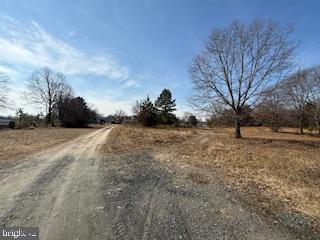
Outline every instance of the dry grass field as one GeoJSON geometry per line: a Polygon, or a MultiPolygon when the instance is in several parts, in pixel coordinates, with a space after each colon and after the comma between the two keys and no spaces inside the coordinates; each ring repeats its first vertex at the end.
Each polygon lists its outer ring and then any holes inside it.
{"type": "Polygon", "coordinates": [[[22,160],[26,156],[56,144],[62,143],[78,136],[94,130],[95,128],[76,129],[56,128],[37,128],[35,129],[7,130],[0,131],[0,167],[4,164],[13,164],[22,160]]]}
{"type": "Polygon", "coordinates": [[[320,219],[320,137],[304,136],[299,135],[290,129],[286,129],[285,133],[272,133],[268,128],[243,128],[243,139],[233,139],[233,129],[227,129],[160,129],[144,128],[129,126],[119,126],[112,131],[110,141],[107,145],[109,150],[123,152],[129,151],[150,150],[155,152],[159,158],[169,164],[176,164],[190,172],[190,177],[196,181],[205,184],[211,181],[221,181],[236,191],[246,200],[261,211],[267,214],[276,214],[288,211],[300,214],[307,217],[318,226],[320,219]]]}

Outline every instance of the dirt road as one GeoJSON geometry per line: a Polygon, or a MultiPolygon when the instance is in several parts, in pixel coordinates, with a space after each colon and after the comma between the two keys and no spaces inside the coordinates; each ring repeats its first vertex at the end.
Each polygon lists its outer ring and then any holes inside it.
{"type": "Polygon", "coordinates": [[[103,128],[92,133],[78,138],[70,142],[33,156],[27,161],[15,167],[4,169],[0,171],[0,224],[4,226],[40,226],[40,239],[192,239],[308,239],[308,236],[297,237],[285,229],[264,221],[244,206],[226,189],[218,185],[202,184],[189,180],[181,172],[161,166],[155,157],[148,153],[124,154],[119,155],[110,154],[105,156],[99,155],[99,149],[109,134],[111,128],[103,128]]]}

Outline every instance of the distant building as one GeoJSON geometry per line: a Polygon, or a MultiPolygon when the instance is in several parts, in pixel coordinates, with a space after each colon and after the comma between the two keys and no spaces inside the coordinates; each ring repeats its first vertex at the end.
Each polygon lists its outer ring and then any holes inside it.
{"type": "Polygon", "coordinates": [[[198,128],[208,128],[208,126],[207,122],[203,121],[199,121],[197,125],[198,128]]]}
{"type": "Polygon", "coordinates": [[[14,128],[14,123],[12,119],[8,117],[0,117],[0,129],[10,128],[14,128]]]}
{"type": "Polygon", "coordinates": [[[134,116],[126,116],[123,123],[127,123],[125,124],[129,123],[133,123],[135,120],[134,116]]]}

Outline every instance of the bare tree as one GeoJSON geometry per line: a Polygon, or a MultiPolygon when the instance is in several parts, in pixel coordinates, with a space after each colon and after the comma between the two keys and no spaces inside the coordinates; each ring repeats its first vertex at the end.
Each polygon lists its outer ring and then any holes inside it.
{"type": "Polygon", "coordinates": [[[133,105],[132,108],[132,113],[135,114],[133,115],[137,117],[140,113],[141,109],[141,102],[137,100],[133,105]]]}
{"type": "Polygon", "coordinates": [[[7,99],[8,85],[9,79],[7,75],[1,72],[0,73],[0,108],[6,107],[7,99]]]}
{"type": "Polygon", "coordinates": [[[27,97],[30,102],[41,107],[45,108],[46,112],[46,119],[47,123],[53,125],[53,114],[56,107],[59,101],[62,97],[72,93],[72,89],[66,82],[64,74],[54,72],[50,69],[45,67],[40,70],[33,73],[29,79],[27,97]]]}
{"type": "Polygon", "coordinates": [[[240,125],[240,120],[244,106],[250,106],[260,100],[262,92],[269,86],[273,84],[292,66],[293,54],[297,45],[295,41],[291,40],[291,36],[293,31],[292,27],[283,28],[272,22],[259,21],[255,21],[250,24],[246,24],[235,20],[228,28],[215,30],[210,37],[203,51],[195,58],[193,63],[190,68],[190,73],[193,83],[194,93],[191,99],[192,104],[201,110],[210,111],[216,106],[226,106],[232,109],[234,113],[235,125],[235,137],[241,138],[240,125]]]}
{"type": "Polygon", "coordinates": [[[198,124],[198,118],[197,120],[196,116],[189,112],[185,112],[183,117],[182,120],[183,123],[185,127],[196,127],[198,124]]]}
{"type": "Polygon", "coordinates": [[[116,123],[121,124],[123,123],[126,117],[126,114],[123,110],[119,109],[120,110],[116,110],[115,115],[114,115],[116,123]]]}
{"type": "Polygon", "coordinates": [[[258,104],[257,105],[255,109],[255,117],[256,121],[266,124],[270,127],[273,132],[278,132],[283,125],[284,125],[285,109],[283,93],[282,89],[277,85],[275,85],[270,88],[263,93],[265,96],[262,102],[258,104]]]}
{"type": "Polygon", "coordinates": [[[303,134],[304,121],[305,121],[306,108],[309,102],[311,90],[310,85],[310,69],[303,69],[305,70],[300,70],[290,76],[285,80],[283,82],[281,87],[284,93],[287,104],[294,107],[298,116],[300,131],[301,134],[303,134]]]}
{"type": "Polygon", "coordinates": [[[314,114],[315,120],[318,126],[318,132],[320,136],[320,66],[316,66],[318,67],[314,67],[311,72],[311,81],[309,81],[310,85],[310,101],[311,101],[314,108],[314,114]]]}
{"type": "Polygon", "coordinates": [[[70,110],[70,104],[71,100],[75,98],[73,90],[70,85],[69,85],[65,83],[63,84],[62,84],[61,88],[58,92],[57,101],[55,105],[54,110],[58,116],[60,121],[61,125],[63,125],[65,120],[66,112],[70,110]]]}

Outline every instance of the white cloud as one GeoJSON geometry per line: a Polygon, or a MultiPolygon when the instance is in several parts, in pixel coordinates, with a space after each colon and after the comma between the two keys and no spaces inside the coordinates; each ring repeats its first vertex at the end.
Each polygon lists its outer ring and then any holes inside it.
{"type": "Polygon", "coordinates": [[[16,71],[11,68],[5,66],[1,66],[0,64],[0,72],[7,74],[14,73],[16,73],[14,72],[16,71]]]}
{"type": "Polygon", "coordinates": [[[130,75],[129,67],[120,64],[111,56],[105,55],[90,55],[81,50],[74,47],[54,37],[47,32],[36,22],[22,23],[12,18],[1,16],[0,21],[0,65],[10,65],[20,67],[28,67],[37,68],[47,66],[57,71],[72,75],[76,75],[80,74],[84,75],[88,74],[102,76],[112,80],[127,81],[130,75]]]}
{"type": "Polygon", "coordinates": [[[98,98],[90,96],[86,98],[87,99],[89,103],[93,103],[98,109],[100,113],[102,113],[106,115],[110,114],[114,114],[116,110],[122,109],[123,110],[129,115],[132,114],[132,107],[135,101],[133,98],[129,100],[127,100],[115,101],[111,99],[106,97],[102,98],[98,98]]]}
{"type": "Polygon", "coordinates": [[[131,79],[129,80],[128,80],[122,85],[126,88],[131,88],[129,87],[138,88],[142,86],[136,81],[131,79]]]}

